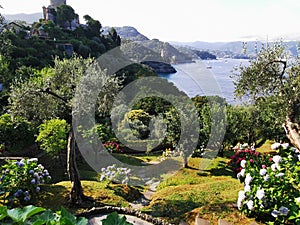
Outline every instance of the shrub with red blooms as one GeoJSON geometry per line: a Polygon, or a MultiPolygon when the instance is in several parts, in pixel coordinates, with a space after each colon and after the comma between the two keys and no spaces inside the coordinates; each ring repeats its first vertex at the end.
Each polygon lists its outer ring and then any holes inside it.
{"type": "Polygon", "coordinates": [[[109,142],[106,142],[104,143],[104,147],[111,153],[122,153],[122,150],[120,146],[117,142],[112,142],[113,141],[109,142]]]}
{"type": "Polygon", "coordinates": [[[244,149],[246,150],[239,150],[236,154],[232,156],[230,162],[229,160],[228,165],[235,173],[239,173],[242,169],[241,163],[243,160],[250,161],[250,163],[256,164],[260,162],[262,159],[262,155],[258,152],[254,151],[256,150],[244,149]]]}

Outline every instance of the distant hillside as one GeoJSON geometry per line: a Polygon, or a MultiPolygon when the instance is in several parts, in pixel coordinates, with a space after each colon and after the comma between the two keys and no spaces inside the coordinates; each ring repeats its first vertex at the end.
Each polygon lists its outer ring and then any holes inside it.
{"type": "MultiPolygon", "coordinates": [[[[166,42],[162,42],[157,39],[150,40],[144,35],[139,32],[136,28],[128,26],[122,27],[114,27],[121,38],[123,44],[121,46],[122,51],[130,58],[138,62],[145,61],[161,61],[174,64],[179,63],[184,63],[192,61],[192,55],[188,53],[188,54],[181,52],[170,44],[166,42]]],[[[104,27],[103,32],[104,34],[108,33],[111,27],[104,27]]]]}
{"type": "MultiPolygon", "coordinates": [[[[176,46],[181,46],[189,47],[200,50],[206,50],[210,51],[215,54],[219,57],[224,57],[239,58],[255,56],[258,49],[259,50],[260,50],[262,46],[266,44],[266,43],[258,41],[252,41],[245,43],[241,41],[233,42],[216,42],[214,43],[197,41],[198,42],[172,42],[170,43],[176,46]],[[246,55],[244,53],[244,49],[245,45],[247,50],[246,55]]],[[[296,41],[287,41],[289,42],[285,42],[285,43],[287,47],[294,56],[298,55],[297,54],[297,48],[298,42],[296,41]]]]}
{"type": "Polygon", "coordinates": [[[172,64],[185,63],[192,62],[192,56],[181,52],[167,42],[162,42],[157,39],[150,40],[144,41],[127,41],[123,39],[121,47],[122,51],[130,58],[134,60],[139,62],[144,61],[161,61],[172,64]]]}
{"type": "Polygon", "coordinates": [[[44,17],[42,13],[38,13],[28,14],[21,13],[19,14],[14,14],[8,15],[10,14],[5,14],[3,15],[7,21],[24,21],[28,24],[32,24],[32,23],[40,21],[38,20],[44,17]]]}
{"type": "MultiPolygon", "coordinates": [[[[135,41],[145,41],[149,40],[148,38],[139,32],[138,32],[136,28],[128,26],[123,26],[125,27],[114,27],[122,39],[125,39],[135,41]]],[[[103,30],[104,33],[108,33],[111,28],[112,27],[104,27],[103,30]]]]}

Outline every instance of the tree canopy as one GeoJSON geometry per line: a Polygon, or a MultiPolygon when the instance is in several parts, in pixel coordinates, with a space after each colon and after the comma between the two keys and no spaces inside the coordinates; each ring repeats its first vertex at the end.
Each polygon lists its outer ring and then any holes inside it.
{"type": "Polygon", "coordinates": [[[249,98],[261,111],[265,112],[265,120],[272,118],[274,123],[278,124],[282,124],[288,137],[292,144],[300,150],[300,138],[299,134],[300,110],[299,106],[300,104],[300,58],[293,58],[286,49],[283,43],[266,44],[258,53],[257,58],[250,60],[250,66],[242,66],[237,69],[234,75],[235,81],[235,92],[237,96],[249,98]]]}

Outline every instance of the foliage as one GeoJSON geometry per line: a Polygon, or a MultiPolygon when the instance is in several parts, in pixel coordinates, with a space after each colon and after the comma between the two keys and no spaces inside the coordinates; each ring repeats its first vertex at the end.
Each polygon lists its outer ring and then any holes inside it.
{"type": "Polygon", "coordinates": [[[279,148],[278,155],[267,157],[260,161],[254,163],[249,160],[243,162],[244,170],[240,172],[240,176],[238,176],[243,183],[244,181],[244,189],[239,192],[238,202],[237,203],[240,210],[249,216],[254,216],[270,224],[285,224],[289,223],[298,224],[300,223],[300,189],[299,191],[300,152],[294,148],[290,147],[286,144],[278,144],[279,148]]]}
{"type": "MultiPolygon", "coordinates": [[[[32,75],[28,80],[18,80],[12,85],[12,89],[10,97],[10,109],[13,114],[22,115],[31,120],[35,120],[40,122],[54,118],[65,119],[69,124],[71,121],[71,117],[72,103],[78,83],[85,79],[89,79],[89,82],[92,82],[86,73],[87,69],[89,69],[89,73],[96,74],[98,82],[106,83],[107,87],[103,88],[103,92],[99,93],[98,103],[97,108],[103,105],[102,101],[106,99],[104,96],[118,89],[119,81],[113,76],[109,76],[104,72],[98,70],[96,61],[90,58],[88,60],[78,56],[75,56],[70,59],[65,59],[61,60],[57,58],[54,61],[54,66],[50,68],[46,68],[42,70],[37,74],[32,75]]],[[[81,104],[86,103],[83,100],[81,104]]]]}
{"type": "Polygon", "coordinates": [[[83,19],[84,18],[85,19],[87,26],[88,26],[87,31],[89,37],[99,37],[100,35],[100,34],[102,27],[101,23],[99,21],[95,20],[90,16],[88,15],[84,15],[83,19]]]}
{"type": "Polygon", "coordinates": [[[58,153],[66,149],[67,147],[67,138],[70,127],[65,120],[56,119],[52,119],[48,121],[46,121],[38,127],[39,129],[39,133],[36,139],[36,141],[41,143],[40,147],[53,157],[57,157],[58,153]]]}
{"type": "Polygon", "coordinates": [[[9,209],[5,206],[0,206],[0,220],[6,224],[12,224],[23,225],[27,224],[52,225],[88,225],[88,220],[82,217],[78,218],[72,214],[62,207],[60,211],[55,212],[55,213],[50,210],[46,210],[45,208],[33,206],[34,205],[29,205],[23,208],[17,208],[9,209]]]}
{"type": "Polygon", "coordinates": [[[131,110],[125,117],[125,122],[128,123],[134,136],[135,136],[139,139],[143,139],[141,140],[148,138],[148,137],[150,133],[149,127],[149,123],[151,119],[151,117],[148,113],[143,111],[144,110],[131,110]]]}
{"type": "Polygon", "coordinates": [[[208,103],[204,104],[200,109],[200,113],[199,117],[200,123],[200,131],[198,145],[198,149],[202,146],[206,146],[206,148],[221,150],[223,149],[223,142],[226,129],[226,108],[227,104],[225,99],[218,96],[207,96],[208,103]],[[210,146],[207,145],[210,144],[210,146]]]}
{"type": "Polygon", "coordinates": [[[23,118],[21,117],[12,117],[12,116],[8,114],[4,114],[0,116],[0,143],[5,143],[5,149],[8,151],[14,151],[19,150],[30,145],[34,143],[34,135],[35,131],[32,124],[23,118]]]}
{"type": "Polygon", "coordinates": [[[49,182],[51,178],[48,171],[40,164],[38,164],[37,159],[33,158],[34,159],[24,159],[20,161],[9,161],[4,165],[2,166],[1,171],[0,188],[1,186],[1,200],[3,204],[11,203],[17,199],[21,204],[27,204],[33,198],[38,194],[41,188],[40,185],[49,182]]]}
{"type": "Polygon", "coordinates": [[[131,170],[126,168],[119,168],[114,164],[110,166],[109,166],[106,168],[102,168],[101,171],[100,181],[108,180],[108,181],[112,182],[112,181],[117,183],[128,184],[130,180],[130,174],[131,170]]]}
{"type": "Polygon", "coordinates": [[[241,170],[245,167],[242,167],[241,163],[243,160],[243,164],[246,161],[248,161],[252,163],[252,165],[259,163],[262,163],[260,162],[262,158],[263,157],[260,153],[255,151],[255,149],[248,149],[249,148],[242,150],[242,149],[240,150],[232,156],[230,161],[228,162],[228,166],[237,174],[241,172],[241,170]]]}
{"type": "Polygon", "coordinates": [[[62,5],[58,7],[56,11],[56,18],[57,22],[61,27],[65,27],[65,23],[68,22],[70,27],[71,27],[71,22],[75,19],[76,15],[74,10],[71,6],[67,5],[62,5]]]}
{"type": "Polygon", "coordinates": [[[163,150],[162,156],[163,158],[174,157],[178,157],[182,155],[182,152],[177,150],[172,150],[171,148],[167,148],[164,152],[163,150]]]}
{"type": "Polygon", "coordinates": [[[298,130],[299,124],[299,107],[300,97],[299,93],[300,87],[300,81],[299,77],[300,69],[300,58],[291,58],[285,46],[281,43],[274,43],[273,45],[269,44],[265,45],[258,53],[256,58],[250,60],[250,66],[241,66],[237,68],[233,75],[235,82],[235,92],[238,97],[248,97],[263,114],[262,118],[266,123],[266,127],[273,123],[269,128],[276,127],[274,131],[278,132],[278,125],[283,124],[290,142],[299,148],[300,147],[298,130]],[[298,138],[292,138],[296,136],[298,138]]]}
{"type": "Polygon", "coordinates": [[[112,142],[113,141],[109,142],[106,142],[104,143],[104,147],[111,153],[122,153],[122,150],[120,146],[117,142],[112,142]]]}
{"type": "Polygon", "coordinates": [[[114,213],[109,214],[106,219],[102,220],[102,224],[105,225],[131,225],[133,224],[126,221],[126,217],[125,216],[121,216],[116,212],[112,212],[114,213]]]}

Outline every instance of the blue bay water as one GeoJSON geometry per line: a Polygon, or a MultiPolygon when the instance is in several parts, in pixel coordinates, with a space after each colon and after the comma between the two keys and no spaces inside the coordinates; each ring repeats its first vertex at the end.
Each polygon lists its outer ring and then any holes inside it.
{"type": "Polygon", "coordinates": [[[231,104],[237,103],[240,101],[235,100],[234,93],[234,87],[233,80],[230,76],[234,68],[240,65],[247,65],[249,60],[241,59],[219,59],[217,60],[198,60],[194,63],[173,65],[177,72],[178,73],[164,75],[160,74],[159,76],[166,79],[171,82],[180,90],[186,93],[189,97],[193,97],[197,95],[218,95],[225,98],[227,102],[231,104]]]}

